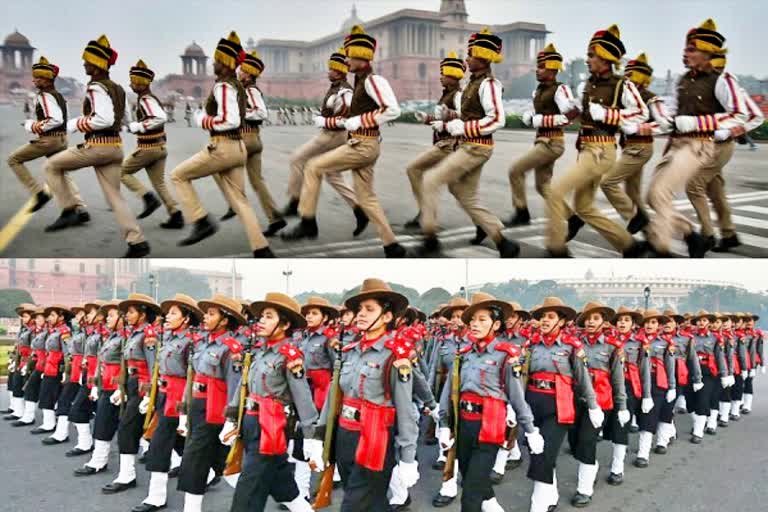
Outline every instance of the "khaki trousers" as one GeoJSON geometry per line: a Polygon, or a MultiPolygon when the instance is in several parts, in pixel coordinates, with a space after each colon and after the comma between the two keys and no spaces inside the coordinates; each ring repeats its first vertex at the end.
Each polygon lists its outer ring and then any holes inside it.
{"type": "Polygon", "coordinates": [[[549,195],[555,162],[564,154],[564,139],[559,137],[555,138],[540,137],[535,140],[534,147],[511,165],[509,172],[509,178],[512,195],[513,206],[518,210],[527,208],[527,201],[525,185],[526,173],[531,170],[535,170],[535,187],[540,196],[546,200],[549,195]]]}
{"type": "Polygon", "coordinates": [[[305,218],[315,217],[322,178],[330,173],[337,173],[347,170],[351,170],[353,174],[353,186],[357,203],[376,226],[379,235],[385,247],[397,241],[373,188],[374,174],[374,166],[380,154],[380,143],[378,138],[361,138],[350,138],[345,144],[312,159],[307,164],[304,170],[304,179],[301,189],[299,209],[300,215],[305,218]]]}
{"type": "MultiPolygon", "coordinates": [[[[299,199],[301,192],[305,167],[308,161],[315,157],[344,145],[348,139],[347,130],[331,130],[321,129],[318,134],[294,151],[290,157],[290,172],[288,184],[288,194],[291,199],[299,199]]],[[[354,190],[347,184],[342,174],[336,173],[329,173],[325,175],[325,179],[351,208],[356,207],[354,190]]]]}
{"type": "Polygon", "coordinates": [[[600,185],[606,197],[623,219],[629,221],[639,212],[648,215],[641,197],[642,178],[644,165],[651,159],[653,152],[653,144],[628,144],[622,151],[621,156],[612,168],[602,179],[600,185]]]}
{"type": "Polygon", "coordinates": [[[711,219],[708,200],[711,201],[717,215],[722,238],[735,235],[735,227],[732,220],[732,213],[725,193],[723,169],[732,158],[736,144],[732,141],[715,144],[715,165],[704,168],[689,181],[686,187],[686,193],[694,208],[701,224],[701,232],[703,236],[711,236],[715,234],[711,219]]]}
{"type": "Polygon", "coordinates": [[[478,188],[483,166],[493,154],[493,147],[464,143],[454,152],[443,160],[432,169],[426,172],[423,178],[423,191],[420,224],[425,235],[430,236],[435,235],[437,230],[437,209],[440,191],[441,187],[447,185],[450,192],[469,216],[474,224],[481,227],[492,240],[498,243],[501,239],[501,232],[503,225],[499,219],[479,203],[478,194],[478,188]]]}
{"type": "Polygon", "coordinates": [[[547,248],[555,253],[565,251],[567,234],[566,224],[567,212],[564,206],[566,194],[573,192],[573,212],[597,231],[619,252],[627,250],[634,242],[632,237],[623,227],[604,216],[594,204],[595,193],[603,177],[612,167],[616,160],[616,146],[611,144],[584,143],[578,155],[576,164],[571,168],[552,185],[547,207],[549,215],[549,222],[547,226],[547,248]]]}
{"type": "Polygon", "coordinates": [[[422,210],[423,181],[424,173],[433,168],[447,157],[454,153],[455,140],[444,140],[438,142],[417,157],[407,168],[407,173],[419,210],[422,210]]]}
{"type": "MultiPolygon", "coordinates": [[[[59,135],[57,136],[47,136],[32,140],[28,143],[15,150],[8,158],[8,164],[14,172],[21,183],[34,195],[43,190],[43,182],[38,182],[31,174],[24,163],[35,160],[42,157],[49,157],[67,149],[67,139],[65,135],[59,135]]],[[[79,194],[77,187],[71,177],[66,176],[66,185],[69,189],[69,193],[75,197],[77,202],[76,206],[85,208],[86,206],[79,194]]]]}
{"type": "Polygon", "coordinates": [[[672,238],[683,238],[693,232],[693,225],[687,218],[676,210],[672,202],[676,194],[684,191],[691,180],[700,172],[709,172],[717,167],[717,151],[713,141],[688,138],[671,138],[667,149],[652,178],[647,197],[649,206],[655,210],[656,214],[651,220],[648,231],[648,239],[657,251],[669,252],[672,238]]]}
{"type": "Polygon", "coordinates": [[[247,153],[246,167],[249,180],[256,193],[263,210],[270,224],[280,219],[281,217],[275,202],[268,189],[262,175],[262,158],[263,145],[258,131],[253,131],[242,134],[243,140],[247,153]]]}
{"type": "Polygon", "coordinates": [[[73,171],[92,166],[95,170],[97,179],[107,202],[113,211],[118,224],[122,227],[124,238],[129,244],[136,244],[144,241],[144,237],[135,217],[120,192],[120,185],[121,165],[123,158],[122,146],[111,146],[91,145],[85,143],[58,153],[49,159],[45,168],[48,186],[62,209],[68,209],[78,206],[81,202],[77,196],[72,193],[72,188],[68,181],[67,173],[73,171]]]}
{"type": "Polygon", "coordinates": [[[219,137],[211,140],[207,147],[183,162],[172,171],[171,180],[179,197],[185,219],[190,223],[198,221],[207,215],[191,182],[193,180],[213,175],[215,181],[224,195],[227,201],[243,224],[252,249],[261,249],[269,245],[263,235],[255,213],[248,203],[245,194],[245,183],[244,168],[246,160],[246,150],[242,141],[219,137]]]}
{"type": "Polygon", "coordinates": [[[178,204],[169,191],[164,180],[165,167],[167,156],[166,146],[160,146],[149,148],[138,148],[122,162],[121,182],[130,190],[141,197],[148,193],[147,188],[133,175],[140,170],[145,169],[152,185],[165,205],[169,214],[173,214],[178,211],[178,204]]]}

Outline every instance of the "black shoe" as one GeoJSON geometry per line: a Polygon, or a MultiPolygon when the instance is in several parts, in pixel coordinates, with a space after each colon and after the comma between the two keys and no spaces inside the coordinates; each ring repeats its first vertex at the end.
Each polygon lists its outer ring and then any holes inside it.
{"type": "Polygon", "coordinates": [[[497,248],[499,252],[501,258],[515,258],[519,256],[520,252],[520,245],[516,242],[502,237],[500,241],[497,244],[497,248]]]}
{"type": "Polygon", "coordinates": [[[531,222],[531,218],[530,213],[527,207],[525,208],[517,209],[514,217],[510,218],[511,219],[503,224],[507,227],[512,227],[525,225],[529,225],[531,222]]]}
{"type": "Polygon", "coordinates": [[[40,210],[46,203],[50,201],[51,195],[43,191],[38,191],[35,196],[36,201],[34,205],[28,210],[31,212],[35,212],[40,210]]]}
{"type": "Polygon", "coordinates": [[[640,468],[646,468],[649,466],[649,462],[647,459],[639,457],[635,459],[634,463],[633,463],[635,467],[640,468]]]}
{"type": "Polygon", "coordinates": [[[13,413],[13,409],[9,408],[1,411],[0,410],[0,414],[8,415],[9,414],[13,413]]]}
{"type": "Polygon", "coordinates": [[[568,219],[568,230],[567,241],[569,241],[576,237],[581,228],[585,225],[584,221],[575,214],[568,219]]]}
{"type": "Polygon", "coordinates": [[[703,439],[701,437],[694,435],[691,436],[690,442],[693,444],[701,444],[703,439]]]}
{"type": "Polygon", "coordinates": [[[718,420],[718,426],[723,428],[727,428],[729,426],[728,422],[722,420],[718,420]]]}
{"type": "Polygon", "coordinates": [[[455,499],[455,497],[450,497],[439,494],[432,500],[432,505],[437,508],[445,507],[451,504],[455,499]]]}
{"type": "Polygon", "coordinates": [[[740,416],[735,416],[737,415],[730,414],[729,417],[731,421],[738,421],[740,420],[740,416]]]}
{"type": "Polygon", "coordinates": [[[523,462],[521,457],[521,459],[511,459],[506,461],[505,468],[507,470],[513,470],[517,468],[522,465],[523,462]]]}
{"type": "Polygon", "coordinates": [[[478,246],[476,245],[481,245],[483,241],[487,238],[487,234],[485,232],[480,226],[476,226],[476,233],[474,238],[470,240],[470,244],[473,245],[478,246]]]}
{"type": "Polygon", "coordinates": [[[440,257],[441,251],[441,245],[437,236],[432,235],[424,238],[422,245],[418,250],[418,256],[425,258],[429,258],[440,257]]]}
{"type": "Polygon", "coordinates": [[[225,221],[235,217],[236,216],[236,212],[230,207],[225,214],[220,217],[220,221],[225,221]]]}
{"type": "Polygon", "coordinates": [[[52,437],[49,437],[47,438],[42,439],[42,444],[45,445],[54,445],[67,443],[69,440],[68,436],[63,440],[58,440],[52,437]]]}
{"type": "Polygon", "coordinates": [[[659,454],[667,454],[667,450],[668,451],[666,447],[660,445],[656,445],[654,449],[654,453],[659,454]]]}
{"type": "Polygon", "coordinates": [[[592,499],[592,497],[577,492],[571,500],[571,505],[577,508],[581,508],[585,507],[589,505],[592,499]]]}
{"type": "Polygon", "coordinates": [[[293,217],[298,216],[299,199],[292,198],[283,210],[282,215],[285,217],[293,217]]]}
{"type": "Polygon", "coordinates": [[[9,414],[5,416],[4,415],[3,420],[8,421],[15,421],[20,420],[21,416],[17,416],[14,414],[9,414]]]}
{"type": "Polygon", "coordinates": [[[354,215],[356,220],[356,226],[353,232],[353,237],[356,237],[363,233],[367,227],[369,223],[369,219],[367,215],[360,206],[356,206],[353,210],[354,215]]]}
{"type": "Polygon", "coordinates": [[[210,488],[214,487],[220,483],[222,478],[220,474],[216,474],[212,480],[208,483],[206,485],[206,490],[210,489],[210,488]]]}
{"type": "Polygon", "coordinates": [[[264,237],[269,237],[273,236],[279,232],[279,231],[287,226],[286,220],[280,218],[279,219],[269,224],[267,230],[263,232],[264,237]]]}
{"type": "Polygon", "coordinates": [[[705,434],[715,436],[716,434],[716,429],[712,428],[706,428],[705,430],[705,434]]]}
{"type": "Polygon", "coordinates": [[[741,242],[736,234],[720,239],[719,243],[712,249],[713,252],[720,253],[724,253],[729,252],[730,249],[740,246],[741,242]]]}
{"type": "Polygon", "coordinates": [[[554,505],[550,505],[547,510],[547,512],[555,512],[557,509],[558,505],[556,504],[554,505]]]}
{"type": "Polygon", "coordinates": [[[139,219],[143,219],[151,215],[155,211],[163,205],[152,192],[148,192],[142,197],[144,204],[144,210],[136,217],[139,219]]]}
{"type": "Polygon", "coordinates": [[[128,251],[125,253],[124,258],[141,258],[146,256],[150,254],[150,245],[145,241],[134,244],[128,244],[128,251]]]}
{"type": "Polygon", "coordinates": [[[687,410],[683,408],[675,408],[674,411],[675,414],[687,414],[687,410]]]}
{"type": "Polygon", "coordinates": [[[635,241],[631,246],[622,253],[622,257],[626,259],[640,258],[645,254],[646,250],[646,244],[642,242],[635,241]]]}
{"type": "Polygon", "coordinates": [[[405,223],[404,226],[407,229],[415,230],[416,229],[420,229],[421,225],[420,224],[420,218],[421,212],[419,212],[415,217],[405,223]]]}
{"type": "Polygon", "coordinates": [[[20,419],[17,420],[12,422],[10,426],[17,427],[21,427],[32,426],[34,423],[34,421],[28,422],[24,422],[20,419]]]}
{"type": "Polygon", "coordinates": [[[159,225],[163,229],[182,229],[184,226],[184,221],[183,216],[181,211],[176,211],[164,222],[159,225]]]}
{"type": "Polygon", "coordinates": [[[131,509],[131,512],[152,512],[166,508],[167,505],[165,504],[158,506],[145,503],[136,506],[131,509]]]}
{"type": "Polygon", "coordinates": [[[630,425],[629,430],[630,433],[635,433],[639,432],[639,426],[635,425],[630,425]]]}
{"type": "Polygon", "coordinates": [[[384,247],[385,258],[404,258],[407,256],[407,252],[405,248],[398,243],[395,242],[384,247]]]}
{"type": "Polygon", "coordinates": [[[178,466],[176,467],[171,469],[168,473],[168,477],[169,479],[178,477],[180,473],[180,466],[178,466]]]}
{"type": "Polygon", "coordinates": [[[106,472],[108,467],[107,464],[101,468],[97,469],[90,466],[85,465],[81,467],[74,470],[74,475],[78,477],[83,476],[88,476],[99,473],[106,472]]]}
{"type": "Polygon", "coordinates": [[[38,426],[30,431],[30,434],[37,435],[48,433],[53,433],[55,430],[55,428],[49,429],[43,429],[42,426],[38,426]]]}
{"type": "Polygon", "coordinates": [[[84,455],[93,452],[93,445],[90,449],[86,450],[81,449],[76,447],[69,450],[65,453],[66,458],[67,457],[74,457],[84,455]]]}
{"type": "Polygon", "coordinates": [[[114,482],[103,486],[101,490],[103,494],[115,494],[126,490],[132,488],[136,488],[136,479],[134,479],[127,483],[122,483],[114,482]]]}
{"type": "Polygon", "coordinates": [[[403,504],[398,505],[394,505],[390,504],[389,507],[389,512],[401,512],[409,509],[409,508],[411,504],[411,498],[409,494],[406,500],[403,504]]]}
{"type": "Polygon", "coordinates": [[[607,477],[606,482],[610,485],[614,486],[618,486],[622,484],[623,482],[623,474],[609,473],[611,474],[607,477]]]}
{"type": "Polygon", "coordinates": [[[496,485],[500,484],[503,480],[504,478],[504,474],[498,473],[494,471],[491,471],[489,478],[492,484],[492,485],[496,485]]]}
{"type": "Polygon", "coordinates": [[[90,217],[87,211],[78,211],[74,208],[68,208],[70,209],[63,210],[58,219],[46,227],[44,231],[47,232],[53,232],[76,226],[81,225],[89,221],[90,217]]]}
{"type": "Polygon", "coordinates": [[[432,469],[439,471],[443,471],[447,462],[440,460],[437,461],[435,461],[432,465],[432,469]]]}
{"type": "Polygon", "coordinates": [[[627,231],[631,234],[635,234],[641,231],[648,225],[649,221],[648,217],[644,213],[638,209],[637,213],[630,221],[627,226],[627,231]]]}
{"type": "Polygon", "coordinates": [[[282,234],[281,237],[284,241],[296,241],[304,239],[317,239],[319,231],[317,223],[314,217],[309,218],[302,218],[299,224],[294,227],[291,231],[282,234]]]}
{"type": "Polygon", "coordinates": [[[572,254],[570,252],[566,247],[564,250],[560,251],[547,250],[548,253],[550,258],[561,259],[568,259],[573,258],[572,254]]]}
{"type": "Polygon", "coordinates": [[[274,254],[269,246],[259,249],[253,251],[253,257],[256,258],[275,258],[274,254]]]}
{"type": "Polygon", "coordinates": [[[740,412],[743,415],[749,415],[751,412],[751,410],[743,408],[742,408],[740,412]]]}
{"type": "Polygon", "coordinates": [[[689,257],[692,258],[703,258],[708,250],[709,246],[707,239],[700,234],[694,231],[685,237],[685,241],[688,247],[689,257]]]}
{"type": "Polygon", "coordinates": [[[200,219],[193,224],[192,231],[188,237],[179,241],[177,245],[180,246],[189,246],[197,243],[217,233],[218,227],[210,221],[209,217],[207,215],[200,219]]]}

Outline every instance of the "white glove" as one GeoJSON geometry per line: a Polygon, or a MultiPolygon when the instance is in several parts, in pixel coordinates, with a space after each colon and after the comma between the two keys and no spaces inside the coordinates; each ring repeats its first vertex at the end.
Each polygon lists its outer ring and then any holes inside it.
{"type": "Polygon", "coordinates": [[[202,121],[206,114],[200,109],[199,109],[194,112],[193,117],[194,124],[199,127],[202,128],[202,121]]]}
{"type": "Polygon", "coordinates": [[[607,111],[605,107],[597,103],[590,103],[589,109],[591,117],[594,121],[603,122],[605,119],[607,111]]]}
{"type": "Polygon", "coordinates": [[[110,397],[110,401],[113,405],[118,406],[122,403],[122,394],[120,390],[119,389],[114,391],[112,395],[110,397]]]}
{"type": "Polygon", "coordinates": [[[427,119],[428,115],[425,113],[420,111],[416,111],[414,114],[415,119],[420,123],[425,123],[427,119]]]}
{"type": "Polygon", "coordinates": [[[715,141],[721,141],[719,142],[726,141],[730,139],[731,139],[732,135],[731,131],[728,129],[719,129],[715,131],[714,136],[715,141]]]}
{"type": "Polygon", "coordinates": [[[766,368],[765,366],[761,366],[761,374],[766,374],[766,368]]]}
{"type": "Polygon", "coordinates": [[[129,131],[132,133],[142,133],[145,131],[144,126],[142,123],[136,122],[130,122],[128,126],[129,131]]]}
{"type": "Polygon", "coordinates": [[[641,411],[645,414],[647,414],[653,409],[654,405],[652,398],[643,398],[641,402],[641,411]]]}
{"type": "Polygon", "coordinates": [[[347,130],[348,131],[352,132],[356,131],[361,128],[362,124],[361,116],[354,116],[345,120],[344,125],[347,130]]]}
{"type": "Polygon", "coordinates": [[[697,383],[693,383],[692,388],[694,392],[697,392],[701,390],[704,386],[703,382],[699,382],[697,383]]]}
{"type": "Polygon", "coordinates": [[[755,378],[756,376],[756,371],[753,367],[753,369],[749,370],[749,377],[755,378]]]}
{"type": "Polygon", "coordinates": [[[21,366],[20,372],[22,376],[26,376],[27,374],[27,366],[26,364],[21,366]]]}
{"type": "Polygon", "coordinates": [[[34,120],[28,119],[30,120],[26,120],[24,124],[24,128],[28,133],[32,133],[32,126],[35,122],[34,120]]]}
{"type": "Polygon", "coordinates": [[[623,126],[622,131],[627,135],[636,135],[639,130],[639,126],[637,125],[628,125],[624,127],[623,126]]]}
{"type": "Polygon", "coordinates": [[[734,375],[730,375],[729,378],[730,386],[734,386],[735,384],[735,377],[734,375]]]}
{"type": "Polygon", "coordinates": [[[545,442],[538,428],[535,428],[533,432],[529,433],[525,433],[530,454],[535,455],[543,453],[544,446],[545,442]]]}
{"type": "Polygon", "coordinates": [[[675,116],[675,125],[678,132],[685,133],[689,133],[697,131],[698,127],[698,122],[695,116],[675,116]]]}
{"type": "Polygon", "coordinates": [[[444,105],[437,105],[435,108],[435,118],[441,120],[445,120],[449,117],[450,113],[450,109],[446,105],[442,104],[444,105]]]}
{"type": "Polygon", "coordinates": [[[67,122],[67,126],[66,128],[68,133],[77,133],[79,130],[77,126],[77,123],[79,118],[73,118],[75,119],[71,119],[67,122]]]}
{"type": "Polygon", "coordinates": [[[625,409],[626,410],[620,410],[617,415],[617,418],[620,425],[622,427],[627,424],[630,420],[630,415],[629,411],[625,409]]]}
{"type": "Polygon", "coordinates": [[[181,435],[182,437],[186,437],[187,433],[187,416],[183,414],[179,414],[179,424],[177,428],[177,434],[181,435]]]}
{"type": "Polygon", "coordinates": [[[15,359],[13,359],[9,362],[8,367],[8,372],[11,373],[15,372],[16,370],[16,366],[15,359]]]}
{"type": "Polygon", "coordinates": [[[446,124],[446,129],[451,135],[458,136],[464,135],[464,122],[459,119],[455,119],[450,121],[446,124]]]}
{"type": "Polygon", "coordinates": [[[507,403],[506,410],[506,425],[510,428],[514,428],[517,424],[516,418],[516,414],[512,406],[507,403]]]}
{"type": "Polygon", "coordinates": [[[430,123],[430,124],[432,128],[435,132],[441,132],[445,130],[445,123],[442,121],[434,121],[430,123]]]}
{"type": "Polygon", "coordinates": [[[600,428],[604,420],[604,415],[603,410],[599,408],[589,409],[588,413],[590,421],[594,427],[596,429],[600,428]]]}
{"type": "Polygon", "coordinates": [[[436,424],[439,424],[439,414],[440,410],[438,405],[435,409],[431,410],[429,414],[436,424]]]}
{"type": "Polygon", "coordinates": [[[442,450],[447,450],[451,448],[454,443],[454,439],[452,438],[450,429],[446,427],[441,427],[438,431],[438,441],[442,450]]]}
{"type": "Polygon", "coordinates": [[[522,121],[523,125],[528,126],[532,126],[534,114],[532,111],[528,111],[524,113],[522,117],[522,121]]]}
{"type": "Polygon", "coordinates": [[[139,413],[142,414],[146,414],[148,410],[150,401],[149,396],[144,396],[141,401],[138,407],[139,413]]]}
{"type": "Polygon", "coordinates": [[[730,380],[728,376],[724,377],[721,377],[721,387],[724,388],[728,388],[730,385],[730,380]]]}
{"type": "Polygon", "coordinates": [[[313,123],[315,127],[320,128],[325,128],[326,119],[322,116],[314,116],[313,119],[313,123]]]}
{"type": "Polygon", "coordinates": [[[227,420],[224,425],[219,435],[220,442],[226,446],[231,446],[234,442],[237,436],[237,426],[233,421],[227,420]]]}
{"type": "Polygon", "coordinates": [[[675,389],[669,389],[666,394],[666,399],[668,403],[674,402],[677,396],[676,391],[675,389]]]}
{"type": "Polygon", "coordinates": [[[417,483],[419,478],[418,465],[416,461],[409,463],[401,461],[398,464],[399,471],[401,480],[404,486],[408,488],[413,487],[417,483]]]}
{"type": "Polygon", "coordinates": [[[315,439],[304,439],[303,444],[304,457],[309,463],[313,471],[320,472],[324,470],[324,464],[322,455],[323,449],[322,442],[315,439]]]}

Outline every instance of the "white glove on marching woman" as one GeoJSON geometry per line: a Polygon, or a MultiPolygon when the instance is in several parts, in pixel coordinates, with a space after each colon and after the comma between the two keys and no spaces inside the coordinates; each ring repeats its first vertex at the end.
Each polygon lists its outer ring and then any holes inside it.
{"type": "Polygon", "coordinates": [[[236,436],[237,426],[233,421],[227,420],[224,425],[219,435],[220,442],[226,446],[230,446],[234,443],[236,436]]]}
{"type": "Polygon", "coordinates": [[[667,402],[671,403],[671,402],[675,401],[677,395],[675,389],[669,389],[666,394],[666,398],[667,402]]]}
{"type": "Polygon", "coordinates": [[[442,450],[447,450],[451,448],[454,444],[454,440],[451,435],[451,430],[446,427],[441,427],[438,431],[438,441],[442,450]]]}
{"type": "Polygon", "coordinates": [[[89,395],[89,399],[94,402],[98,400],[99,395],[99,391],[98,387],[94,385],[91,389],[89,395]]]}
{"type": "Polygon", "coordinates": [[[692,388],[694,392],[694,393],[700,391],[704,386],[703,382],[696,382],[698,383],[693,383],[692,388]]]}
{"type": "Polygon", "coordinates": [[[599,408],[589,409],[588,413],[590,421],[595,429],[600,428],[603,423],[604,419],[604,415],[603,410],[599,408]]]}
{"type": "Polygon", "coordinates": [[[309,462],[309,464],[313,471],[320,472],[324,470],[324,464],[322,455],[323,449],[322,442],[316,439],[304,439],[303,444],[303,450],[305,459],[309,462]]]}
{"type": "Polygon", "coordinates": [[[148,410],[149,404],[150,401],[149,396],[144,396],[141,401],[138,407],[139,413],[142,414],[146,414],[148,410]]]}
{"type": "Polygon", "coordinates": [[[641,410],[644,414],[648,414],[653,408],[654,406],[653,399],[651,398],[643,398],[641,402],[641,410]]]}
{"type": "Polygon", "coordinates": [[[620,410],[617,415],[617,419],[621,427],[624,427],[630,420],[630,413],[628,410],[624,409],[625,410],[620,410]]]}
{"type": "Polygon", "coordinates": [[[183,437],[186,437],[187,433],[187,425],[188,419],[186,415],[180,413],[179,418],[179,423],[177,429],[177,434],[183,437]]]}
{"type": "Polygon", "coordinates": [[[533,455],[535,455],[543,453],[545,441],[540,432],[538,428],[535,428],[533,432],[525,434],[527,441],[530,453],[533,455]]]}
{"type": "Polygon", "coordinates": [[[122,394],[120,390],[119,389],[114,391],[112,395],[110,397],[110,401],[113,405],[118,406],[122,403],[122,394]]]}

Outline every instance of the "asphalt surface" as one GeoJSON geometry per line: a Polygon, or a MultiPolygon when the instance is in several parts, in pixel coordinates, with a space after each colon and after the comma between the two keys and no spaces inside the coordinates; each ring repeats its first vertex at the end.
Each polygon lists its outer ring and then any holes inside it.
{"type": "MultiPolygon", "coordinates": [[[[591,510],[605,512],[669,512],[758,511],[766,509],[764,489],[768,479],[768,452],[765,448],[768,420],[768,376],[758,375],[753,412],[726,428],[719,428],[716,436],[706,436],[703,445],[692,445],[688,441],[691,424],[686,414],[675,417],[679,436],[665,456],[651,453],[650,468],[638,469],[632,465],[637,447],[637,435],[631,435],[623,486],[613,487],[605,483],[611,459],[611,443],[603,442],[598,445],[598,460],[601,466],[591,510]]],[[[115,479],[118,468],[117,445],[113,442],[108,472],[84,478],[75,478],[71,471],[87,460],[66,458],[64,454],[74,443],[75,432],[71,429],[71,443],[51,447],[40,445],[41,437],[29,435],[29,428],[14,428],[0,421],[0,453],[2,458],[0,478],[0,512],[38,511],[55,512],[127,512],[146,497],[149,475],[138,465],[138,487],[116,495],[104,496],[99,488],[115,479]]],[[[431,469],[437,447],[421,444],[419,451],[421,479],[411,491],[411,511],[432,510],[431,499],[440,487],[441,473],[431,469]]],[[[522,466],[507,473],[503,482],[494,489],[505,511],[524,512],[528,510],[532,482],[525,477],[527,460],[522,466]]],[[[576,488],[577,462],[563,450],[558,460],[558,475],[560,495],[560,510],[576,510],[568,504],[576,488]]],[[[231,502],[232,489],[224,481],[207,493],[203,505],[205,511],[227,511],[231,502]]],[[[184,496],[175,490],[175,479],[169,482],[168,510],[182,512],[184,496]]],[[[341,491],[334,491],[332,511],[339,510],[341,491]]],[[[456,512],[461,509],[457,500],[445,512],[456,512]]],[[[278,510],[271,501],[266,510],[278,510]]],[[[7,404],[4,392],[0,405],[7,404]]]]}
{"type": "MultiPolygon", "coordinates": [[[[53,201],[36,214],[4,253],[9,256],[40,257],[87,257],[120,256],[126,249],[119,230],[90,168],[71,173],[88,206],[92,219],[88,225],[50,234],[43,231],[60,213],[53,201]]],[[[418,234],[407,232],[402,225],[417,213],[405,170],[408,164],[431,145],[431,132],[428,127],[410,124],[398,124],[383,128],[382,153],[376,167],[375,188],[395,232],[406,246],[415,247],[421,242],[418,234]]],[[[768,256],[768,184],[764,174],[766,145],[753,152],[740,145],[726,172],[728,196],[743,209],[735,211],[738,232],[746,234],[745,245],[735,251],[735,256],[768,256]]],[[[372,225],[357,239],[352,238],[354,219],[348,207],[332,189],[324,185],[317,213],[321,236],[315,241],[286,243],[275,237],[271,247],[279,257],[382,257],[383,252],[372,225]]],[[[151,246],[153,257],[251,256],[241,224],[235,219],[222,223],[218,234],[192,247],[180,248],[175,245],[187,232],[161,230],[158,225],[167,217],[162,208],[140,223],[151,246]]],[[[503,131],[497,134],[494,155],[484,168],[480,189],[483,202],[504,221],[513,213],[507,172],[510,164],[531,147],[533,131],[503,131]]],[[[308,126],[268,126],[261,131],[264,143],[263,174],[280,207],[287,202],[287,179],[291,152],[314,135],[318,129],[308,126]]],[[[19,110],[4,106],[0,108],[0,154],[4,170],[0,174],[0,225],[4,224],[28,200],[28,194],[4,162],[15,148],[26,142],[27,138],[21,126],[23,118],[19,110]]],[[[474,234],[474,227],[449,194],[444,190],[439,212],[446,257],[497,257],[492,247],[468,248],[466,243],[474,234]]],[[[527,183],[530,210],[535,220],[532,226],[506,230],[507,237],[521,241],[523,258],[545,256],[542,239],[544,206],[534,189],[533,177],[529,176],[527,183]]],[[[169,155],[166,170],[167,175],[178,164],[205,146],[208,135],[202,130],[189,127],[182,121],[167,126],[169,155]]],[[[586,227],[570,247],[577,257],[619,257],[593,230],[586,227]]],[[[195,181],[195,186],[212,217],[216,219],[228,209],[224,199],[211,177],[195,181]]],[[[555,177],[576,161],[575,137],[570,133],[566,138],[566,152],[556,166],[555,177]]],[[[655,145],[655,156],[646,168],[646,185],[666,141],[658,140],[655,145]]],[[[265,229],[267,221],[249,184],[247,194],[265,229]]],[[[123,191],[135,213],[142,210],[141,200],[123,187],[123,191]]],[[[43,179],[43,160],[28,164],[34,175],[43,179]]],[[[134,137],[124,133],[125,154],[134,150],[134,137]]],[[[616,215],[602,195],[598,193],[599,206],[616,215]]],[[[81,143],[81,135],[72,135],[69,144],[81,143]]],[[[146,174],[139,172],[136,176],[148,185],[146,174]]],[[[690,205],[685,198],[680,198],[680,206],[690,205]]],[[[684,249],[679,245],[675,250],[682,254],[684,249]]]]}

